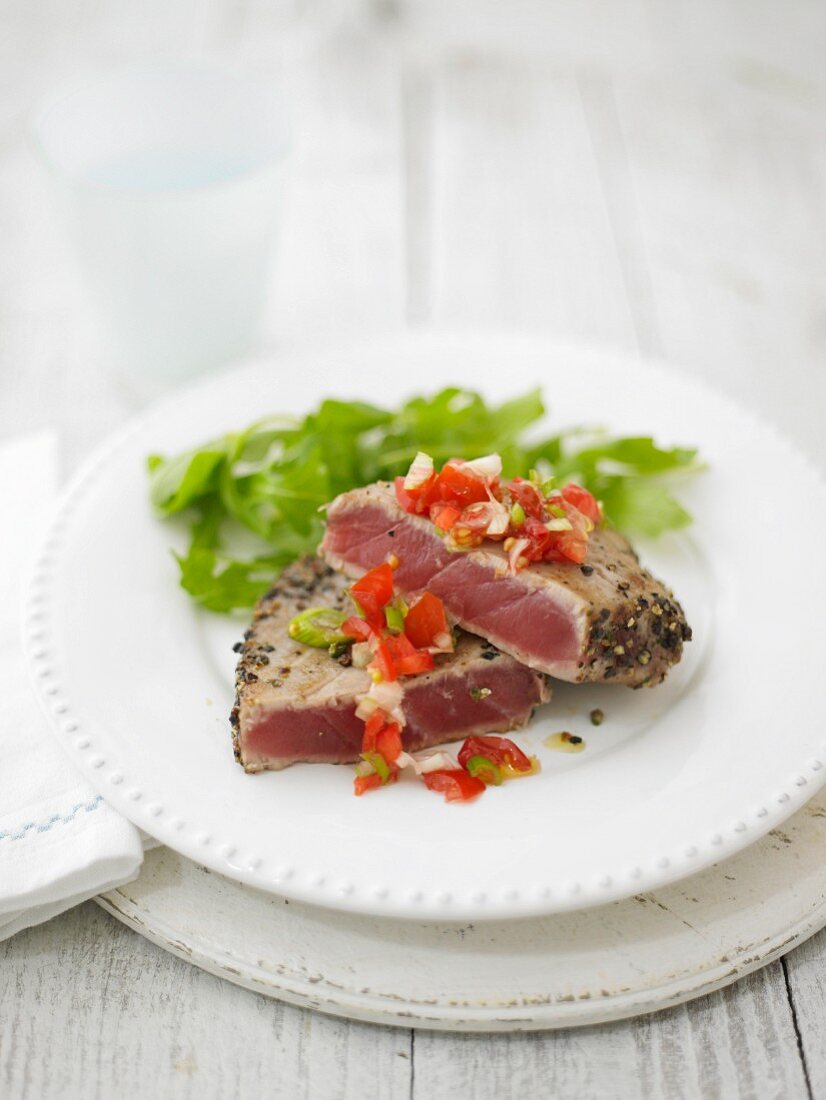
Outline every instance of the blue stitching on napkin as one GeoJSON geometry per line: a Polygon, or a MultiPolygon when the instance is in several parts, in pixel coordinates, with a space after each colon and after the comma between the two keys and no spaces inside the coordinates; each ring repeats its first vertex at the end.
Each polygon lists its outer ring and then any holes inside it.
{"type": "Polygon", "coordinates": [[[0,840],[18,840],[32,834],[33,829],[36,834],[41,834],[49,831],[56,825],[70,822],[82,811],[89,813],[97,809],[103,802],[102,796],[98,796],[88,803],[77,803],[67,815],[56,814],[41,822],[29,822],[15,831],[0,832],[0,840]]]}

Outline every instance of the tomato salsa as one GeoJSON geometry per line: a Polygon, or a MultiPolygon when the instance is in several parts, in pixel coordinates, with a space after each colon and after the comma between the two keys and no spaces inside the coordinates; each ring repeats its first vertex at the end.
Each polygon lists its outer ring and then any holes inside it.
{"type": "Polygon", "coordinates": [[[393,578],[394,558],[373,568],[352,585],[349,591],[357,612],[352,616],[320,608],[303,612],[290,622],[289,635],[304,644],[328,648],[337,655],[342,645],[349,645],[351,663],[369,672],[372,686],[358,698],[357,715],[365,724],[354,784],[356,796],[396,782],[403,769],[411,767],[429,789],[442,793],[447,801],[471,801],[491,785],[500,785],[504,780],[529,775],[540,769],[536,758],[528,757],[509,739],[489,735],[466,738],[456,758],[443,749],[414,757],[404,751],[401,732],[405,723],[399,677],[416,677],[434,669],[434,656],[454,651],[454,639],[442,600],[426,591],[410,606],[395,592],[393,578]]]}
{"type": "Polygon", "coordinates": [[[552,478],[544,480],[533,470],[528,480],[518,477],[504,483],[501,478],[502,462],[498,454],[471,461],[452,458],[437,472],[431,456],[419,452],[406,475],[395,479],[396,499],[405,512],[428,517],[443,536],[447,547],[455,552],[479,547],[487,539],[501,543],[508,556],[509,568],[514,572],[539,561],[584,563],[590,534],[603,518],[600,505],[591,493],[573,482],[557,488],[552,478]]]}

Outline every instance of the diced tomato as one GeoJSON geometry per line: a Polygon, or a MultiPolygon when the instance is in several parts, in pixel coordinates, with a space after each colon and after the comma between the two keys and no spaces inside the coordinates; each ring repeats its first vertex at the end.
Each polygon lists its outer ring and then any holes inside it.
{"type": "Polygon", "coordinates": [[[404,511],[414,515],[417,511],[417,500],[412,493],[404,489],[404,477],[398,475],[394,480],[395,493],[397,501],[404,511]]]}
{"type": "Polygon", "coordinates": [[[405,634],[394,636],[388,636],[385,640],[392,657],[398,675],[417,675],[431,670],[434,666],[432,654],[417,650],[405,634]]]}
{"type": "Polygon", "coordinates": [[[479,779],[472,777],[464,769],[435,770],[428,773],[423,773],[422,778],[428,788],[432,790],[444,793],[446,801],[470,801],[485,791],[485,784],[479,779]]]}
{"type": "Polygon", "coordinates": [[[368,572],[351,586],[350,590],[354,598],[363,611],[366,619],[373,625],[380,628],[385,626],[383,608],[393,599],[393,571],[389,563],[383,563],[368,572]]]}
{"type": "Polygon", "coordinates": [[[391,769],[390,773],[386,781],[383,783],[381,777],[376,773],[372,773],[366,776],[356,776],[354,779],[354,792],[357,797],[370,790],[379,788],[384,785],[388,785],[398,780],[398,770],[391,769]]]}
{"type": "Polygon", "coordinates": [[[463,768],[472,757],[479,756],[484,756],[493,763],[500,766],[506,765],[520,772],[530,772],[533,766],[531,760],[509,739],[496,736],[474,736],[466,739],[459,751],[458,759],[463,768]]]}
{"type": "Polygon", "coordinates": [[[435,639],[441,635],[449,634],[449,628],[443,602],[436,596],[429,592],[425,592],[409,611],[405,620],[405,635],[417,649],[424,649],[438,644],[435,639]]]}
{"type": "Polygon", "coordinates": [[[461,508],[454,504],[442,501],[431,504],[429,510],[429,515],[431,520],[440,530],[449,531],[454,525],[462,513],[461,508]]]}
{"type": "Polygon", "coordinates": [[[554,533],[551,548],[562,557],[556,557],[550,558],[545,554],[545,560],[568,560],[580,565],[586,558],[588,549],[590,520],[576,508],[569,506],[566,510],[568,520],[572,526],[571,530],[554,533]]]}
{"type": "Polygon", "coordinates": [[[461,459],[453,458],[444,465],[440,473],[431,475],[414,488],[405,488],[405,478],[397,477],[394,482],[396,498],[401,507],[409,513],[420,514],[427,512],[431,505],[438,502],[457,504],[461,509],[472,503],[489,501],[491,493],[496,500],[502,499],[499,478],[487,479],[480,475],[461,459]]]}
{"type": "Polygon", "coordinates": [[[434,488],[438,489],[438,495],[441,500],[457,503],[464,507],[471,503],[487,501],[489,498],[485,480],[474,473],[463,468],[461,460],[451,459],[445,465],[436,480],[434,488]]]}
{"type": "Polygon", "coordinates": [[[353,616],[344,621],[340,629],[342,633],[348,637],[353,638],[359,641],[367,641],[373,636],[375,632],[372,626],[365,620],[357,616],[353,616]]]}
{"type": "Polygon", "coordinates": [[[400,727],[397,723],[390,723],[383,726],[378,734],[376,742],[376,751],[382,755],[388,764],[393,764],[403,750],[400,727]]]}
{"type": "Polygon", "coordinates": [[[395,477],[394,483],[396,498],[401,507],[407,512],[413,514],[426,512],[432,496],[437,477],[435,472],[419,485],[411,489],[405,489],[404,485],[405,477],[395,477]]]}
{"type": "Polygon", "coordinates": [[[582,564],[574,562],[576,560],[564,552],[558,544],[549,546],[544,553],[541,560],[548,562],[553,562],[568,563],[573,562],[576,564],[582,564]]]}
{"type": "Polygon", "coordinates": [[[383,681],[391,682],[397,680],[397,674],[390,650],[384,640],[375,637],[371,644],[373,651],[373,658],[367,668],[377,671],[383,681]]]}
{"type": "Polygon", "coordinates": [[[575,483],[570,483],[561,489],[563,499],[572,505],[594,523],[600,522],[602,516],[599,504],[591,493],[575,483]]]}
{"type": "Polygon", "coordinates": [[[354,791],[356,796],[360,796],[369,790],[378,788],[382,786],[382,782],[380,776],[375,772],[365,776],[356,776],[354,779],[354,791]]]}
{"type": "Polygon", "coordinates": [[[384,639],[394,661],[416,655],[418,651],[404,633],[396,635],[389,635],[384,639]]]}
{"type": "Polygon", "coordinates": [[[378,735],[387,723],[386,715],[381,710],[375,710],[365,723],[365,728],[362,743],[362,752],[372,752],[377,751],[377,745],[378,735]]]}
{"type": "Polygon", "coordinates": [[[519,503],[526,515],[540,521],[543,515],[544,500],[538,487],[534,484],[521,478],[514,478],[507,486],[510,495],[513,500],[519,503]]]}
{"type": "Polygon", "coordinates": [[[585,520],[573,511],[568,520],[573,525],[571,530],[549,532],[544,523],[532,518],[526,520],[522,533],[529,541],[529,546],[522,551],[522,555],[528,562],[545,561],[570,561],[580,564],[586,559],[588,544],[588,535],[584,528],[585,520]]]}
{"type": "Polygon", "coordinates": [[[416,676],[432,670],[434,666],[433,654],[425,651],[423,652],[417,652],[413,655],[395,660],[395,665],[398,675],[407,676],[416,676]]]}
{"type": "MultiPolygon", "coordinates": [[[[553,549],[562,556],[551,560],[567,560],[580,565],[586,560],[588,545],[588,536],[583,532],[571,531],[560,533],[553,549]]],[[[549,560],[546,554],[545,560],[549,560]]]]}
{"type": "Polygon", "coordinates": [[[529,546],[521,552],[528,561],[539,561],[543,559],[546,550],[552,543],[553,536],[547,529],[544,523],[530,516],[526,520],[520,534],[529,541],[529,546]]]}
{"type": "Polygon", "coordinates": [[[385,562],[370,570],[351,586],[351,591],[363,608],[367,602],[379,610],[388,604],[393,597],[393,572],[391,566],[385,562]]]}
{"type": "Polygon", "coordinates": [[[377,709],[366,722],[362,743],[362,754],[368,756],[375,753],[380,754],[388,765],[392,765],[402,751],[401,726],[397,723],[388,721],[386,714],[377,709]]]}

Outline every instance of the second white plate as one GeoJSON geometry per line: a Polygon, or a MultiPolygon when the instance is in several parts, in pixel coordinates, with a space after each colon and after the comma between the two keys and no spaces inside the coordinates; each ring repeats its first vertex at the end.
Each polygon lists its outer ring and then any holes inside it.
{"type": "Polygon", "coordinates": [[[161,406],[112,441],[87,465],[66,494],[36,569],[25,627],[35,679],[61,741],[104,797],[149,833],[196,861],[264,889],[315,904],[400,917],[483,919],[556,912],[622,897],[685,876],[745,846],[799,807],[823,783],[826,740],[818,714],[826,577],[811,565],[823,558],[826,491],[816,474],[788,444],[737,407],[675,373],[548,341],[432,335],[394,337],[346,350],[322,350],[256,364],[214,379],[161,406]],[[608,687],[558,687],[554,701],[519,739],[543,760],[541,776],[492,791],[470,806],[447,805],[418,784],[405,783],[363,799],[352,798],[349,768],[299,765],[281,773],[247,777],[232,761],[228,726],[235,642],[245,623],[196,613],[180,588],[168,548],[184,534],[151,518],[146,498],[145,455],[191,446],[272,410],[303,412],[327,394],[392,402],[412,391],[431,390],[449,382],[471,385],[493,398],[509,397],[535,383],[543,385],[556,425],[596,421],[622,433],[656,434],[660,441],[698,445],[711,470],[686,489],[696,522],[690,535],[640,547],[645,562],[675,590],[696,633],[684,660],[662,688],[638,692],[608,687]],[[586,752],[563,756],[542,747],[544,736],[563,727],[586,737],[586,752]],[[597,730],[586,719],[596,705],[607,715],[597,730]]]}
{"type": "Polygon", "coordinates": [[[826,890],[822,856],[826,841],[826,807],[822,791],[790,820],[733,858],[653,893],[641,893],[612,905],[525,920],[448,922],[402,921],[322,910],[239,886],[162,847],[147,853],[140,878],[96,899],[107,911],[166,950],[222,978],[259,993],[338,1016],[407,1028],[502,1032],[585,1026],[652,1012],[709,994],[787,953],[826,924],[826,890]]]}

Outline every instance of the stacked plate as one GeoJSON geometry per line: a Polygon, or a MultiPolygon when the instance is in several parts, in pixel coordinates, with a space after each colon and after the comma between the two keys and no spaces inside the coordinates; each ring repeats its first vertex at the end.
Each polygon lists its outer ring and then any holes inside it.
{"type": "MultiPolygon", "coordinates": [[[[83,469],[65,495],[35,573],[29,607],[40,640],[32,662],[57,734],[91,782],[117,809],[173,851],[151,855],[140,882],[109,897],[107,904],[133,923],[157,876],[176,884],[189,923],[184,940],[175,924],[176,891],[165,891],[166,910],[153,910],[158,941],[187,942],[196,962],[273,994],[370,1019],[464,1027],[554,1026],[626,1014],[708,990],[681,974],[654,973],[664,931],[652,893],[688,878],[708,922],[724,920],[713,867],[776,829],[820,789],[825,775],[826,737],[818,722],[819,629],[826,612],[826,578],[810,566],[823,556],[826,490],[815,472],[788,443],[734,404],[671,371],[543,341],[434,335],[395,337],[350,349],[325,349],[247,365],[169,400],[110,441],[83,469]],[[698,446],[709,467],[683,495],[696,520],[688,533],[637,546],[646,565],[669,582],[686,610],[695,638],[664,686],[648,691],[562,684],[518,741],[542,759],[542,774],[466,806],[447,805],[418,785],[402,783],[382,796],[355,799],[341,767],[313,765],[250,777],[233,763],[228,724],[236,642],[245,621],[196,612],[179,586],[169,546],[183,546],[184,533],[154,520],[147,505],[145,455],[180,451],[272,411],[304,412],[324,396],[403,398],[413,378],[417,392],[456,382],[500,400],[540,383],[557,426],[590,421],[621,433],[698,446]],[[552,752],[543,741],[560,728],[583,736],[588,748],[577,755],[552,752]],[[348,958],[350,995],[319,996],[319,981],[341,986],[341,959],[348,958]],[[192,893],[220,894],[221,906],[191,906],[192,893]],[[597,729],[587,719],[596,706],[606,717],[597,729]],[[267,929],[256,945],[239,930],[267,929]],[[245,941],[253,954],[238,967],[238,950],[245,941]],[[637,956],[624,978],[619,961],[637,956]],[[414,979],[411,952],[423,962],[414,979]],[[553,967],[536,966],[551,951],[553,967]]],[[[759,860],[740,856],[743,913],[762,898],[759,860]]],[[[818,925],[797,909],[777,920],[801,935],[818,925]]],[[[706,952],[681,954],[693,976],[714,971],[706,952]]],[[[734,958],[723,934],[716,956],[734,958]]],[[[729,981],[740,972],[722,960],[729,981]]]]}

